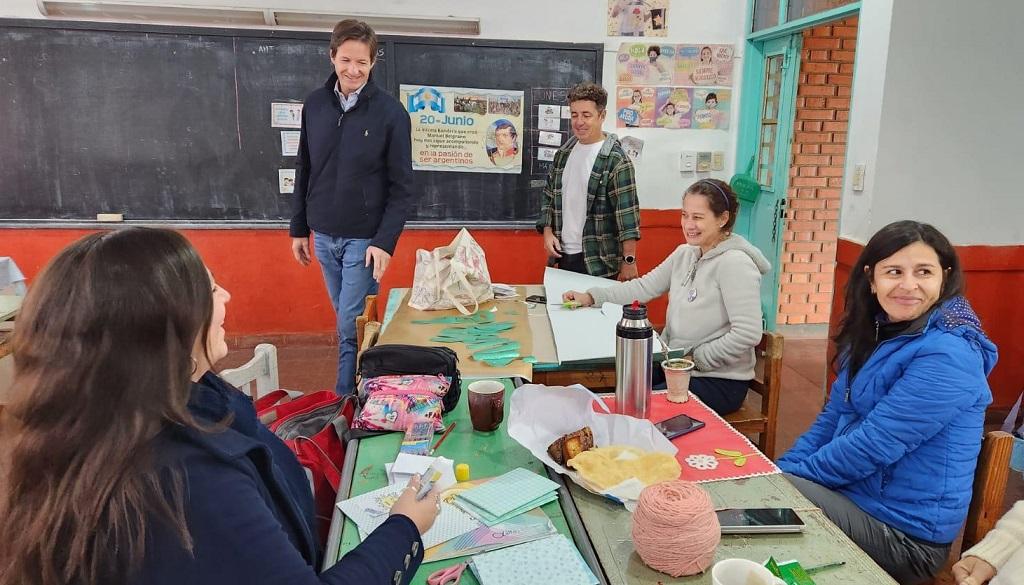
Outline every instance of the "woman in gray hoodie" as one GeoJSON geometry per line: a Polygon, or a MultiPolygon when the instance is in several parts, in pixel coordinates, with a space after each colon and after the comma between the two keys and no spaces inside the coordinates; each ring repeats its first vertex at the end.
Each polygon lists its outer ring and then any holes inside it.
{"type": "MultiPolygon", "coordinates": [[[[670,296],[662,339],[673,349],[683,349],[692,354],[696,366],[689,389],[712,409],[723,415],[736,411],[742,404],[754,374],[755,348],[762,335],[762,314],[760,298],[761,276],[769,271],[771,265],[761,252],[741,236],[732,233],[739,209],[738,199],[727,183],[714,179],[702,179],[689,187],[682,198],[681,227],[686,241],[658,266],[640,278],[606,287],[592,288],[585,292],[570,291],[563,295],[563,301],[575,301],[583,306],[608,302],[627,304],[636,299],[645,303],[667,292],[670,296]]],[[[656,382],[661,369],[655,368],[656,382]]]]}

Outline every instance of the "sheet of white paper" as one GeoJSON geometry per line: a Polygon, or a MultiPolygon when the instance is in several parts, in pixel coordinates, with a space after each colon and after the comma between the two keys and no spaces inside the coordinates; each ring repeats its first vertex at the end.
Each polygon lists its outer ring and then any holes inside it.
{"type": "Polygon", "coordinates": [[[537,150],[537,156],[538,160],[549,161],[553,161],[557,150],[556,148],[544,147],[539,147],[537,150]]]}
{"type": "Polygon", "coordinates": [[[544,145],[557,147],[561,146],[563,138],[561,133],[559,132],[540,131],[538,139],[539,143],[544,145]]]}
{"type": "Polygon", "coordinates": [[[538,120],[538,130],[556,131],[560,129],[560,122],[561,118],[557,116],[541,116],[538,120]]]}
{"type": "MultiPolygon", "coordinates": [[[[678,449],[657,430],[649,420],[622,415],[598,413],[593,410],[591,404],[596,401],[606,410],[603,401],[583,386],[554,387],[532,384],[526,384],[516,389],[511,398],[507,432],[509,436],[529,450],[534,456],[553,469],[567,475],[584,488],[590,489],[575,472],[553,461],[547,453],[547,447],[558,438],[586,426],[591,428],[596,446],[625,445],[674,455],[678,449]]],[[[619,499],[624,500],[633,493],[626,484],[612,487],[619,499]]]]}
{"type": "Polygon", "coordinates": [[[300,131],[290,131],[281,131],[281,140],[282,156],[297,156],[298,152],[300,137],[300,131]]]}
{"type": "Polygon", "coordinates": [[[567,119],[571,119],[571,110],[569,106],[561,106],[561,118],[567,119]]]}
{"type": "MultiPolygon", "coordinates": [[[[388,517],[391,507],[404,487],[393,484],[338,503],[337,506],[342,512],[356,523],[363,538],[383,523],[388,517]]],[[[477,529],[483,525],[474,518],[452,505],[441,501],[440,510],[433,526],[422,537],[424,547],[429,548],[477,529]]]]}
{"type": "Polygon", "coordinates": [[[294,192],[296,173],[296,169],[279,169],[279,190],[281,194],[289,194],[294,192]]]}
{"type": "Polygon", "coordinates": [[[277,128],[301,128],[301,115],[303,107],[303,103],[283,102],[271,102],[271,126],[277,128]]]}
{"type": "Polygon", "coordinates": [[[552,104],[539,104],[538,107],[538,117],[556,117],[560,116],[560,106],[552,104]]]}
{"type": "Polygon", "coordinates": [[[545,271],[544,284],[548,304],[547,308],[558,357],[560,363],[592,359],[614,358],[615,352],[615,326],[621,318],[621,305],[606,303],[604,307],[592,307],[569,310],[560,306],[562,295],[568,291],[585,292],[588,288],[610,286],[611,282],[606,279],[548,267],[545,271]]]}
{"type": "Polygon", "coordinates": [[[424,474],[430,466],[436,459],[440,461],[442,477],[437,483],[439,489],[444,490],[456,483],[454,472],[454,461],[444,457],[434,457],[414,455],[406,453],[399,453],[394,463],[388,470],[389,476],[395,476],[395,482],[404,485],[413,474],[424,474]]]}
{"type": "MultiPolygon", "coordinates": [[[[589,288],[611,286],[612,282],[606,279],[548,267],[545,271],[544,284],[548,304],[547,309],[559,363],[587,360],[615,358],[615,327],[622,316],[622,305],[607,302],[601,307],[589,307],[569,310],[560,306],[562,295],[568,291],[586,292],[589,288]]],[[[662,346],[655,340],[654,359],[663,359],[662,346]]],[[[685,348],[671,348],[671,357],[680,357],[686,353],[685,348]]]]}

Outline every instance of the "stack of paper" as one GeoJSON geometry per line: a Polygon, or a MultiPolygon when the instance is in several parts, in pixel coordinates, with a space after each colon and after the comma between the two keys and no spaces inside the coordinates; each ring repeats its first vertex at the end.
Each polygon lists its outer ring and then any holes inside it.
{"type": "Polygon", "coordinates": [[[489,527],[557,499],[557,483],[522,468],[516,468],[477,487],[457,494],[454,499],[457,505],[477,518],[489,527]]]}
{"type": "MultiPolygon", "coordinates": [[[[362,539],[379,526],[389,517],[391,507],[398,498],[404,488],[400,485],[392,485],[337,503],[338,508],[356,524],[362,539]]],[[[471,532],[481,527],[480,522],[456,507],[442,501],[438,515],[432,527],[422,537],[424,547],[429,548],[471,532]]]]}
{"type": "Polygon", "coordinates": [[[556,583],[560,585],[597,585],[599,581],[587,565],[574,545],[563,534],[550,537],[474,556],[470,562],[470,566],[481,585],[534,585],[538,583],[556,583]]]}
{"type": "Polygon", "coordinates": [[[439,465],[442,475],[441,479],[436,482],[436,486],[439,491],[447,489],[456,483],[454,472],[454,461],[443,457],[434,457],[414,455],[406,453],[399,453],[394,463],[384,465],[389,482],[388,484],[406,486],[415,474],[424,475],[428,469],[437,459],[441,463],[439,465]]]}

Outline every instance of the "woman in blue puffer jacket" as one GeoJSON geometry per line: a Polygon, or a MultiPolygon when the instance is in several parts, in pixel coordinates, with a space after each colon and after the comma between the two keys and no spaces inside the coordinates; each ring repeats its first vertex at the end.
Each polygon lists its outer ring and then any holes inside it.
{"type": "Polygon", "coordinates": [[[845,313],[836,341],[838,372],[828,402],[812,426],[777,463],[795,485],[898,582],[908,584],[926,581],[941,569],[968,511],[975,468],[982,440],[985,409],[992,399],[987,377],[997,361],[997,348],[985,335],[974,312],[963,295],[963,277],[958,257],[948,239],[932,226],[912,221],[900,221],[886,226],[872,237],[859,257],[846,288],[845,313]]]}

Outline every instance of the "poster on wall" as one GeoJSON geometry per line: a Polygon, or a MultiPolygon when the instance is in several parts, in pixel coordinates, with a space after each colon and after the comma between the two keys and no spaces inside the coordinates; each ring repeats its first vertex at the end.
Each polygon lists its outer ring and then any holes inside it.
{"type": "Polygon", "coordinates": [[[523,131],[523,91],[458,88],[401,84],[400,98],[411,117],[413,168],[419,170],[495,173],[520,173],[522,169],[522,145],[520,135],[523,131]]]}
{"type": "Polygon", "coordinates": [[[674,78],[674,85],[699,86],[732,86],[734,49],[733,45],[723,44],[687,44],[676,46],[674,58],[675,69],[674,78]]]}
{"type": "Polygon", "coordinates": [[[625,85],[684,86],[714,86],[731,87],[733,80],[733,69],[734,49],[732,45],[716,44],[665,44],[628,42],[620,45],[616,59],[616,71],[617,83],[625,85]]]}
{"type": "Polygon", "coordinates": [[[641,37],[648,36],[663,37],[667,35],[667,21],[669,0],[608,0],[607,36],[630,36],[641,37]]]}
{"type": "Polygon", "coordinates": [[[674,76],[675,66],[675,45],[667,44],[663,45],[648,43],[623,43],[620,47],[617,57],[617,80],[619,84],[632,85],[670,85],[674,76]]]}
{"type": "Polygon", "coordinates": [[[634,164],[639,164],[641,158],[644,145],[644,140],[630,136],[625,136],[620,140],[621,146],[634,164]]]}
{"type": "Polygon", "coordinates": [[[656,96],[656,87],[641,87],[621,86],[617,88],[616,99],[616,123],[618,128],[653,128],[655,120],[656,96]]]}
{"type": "Polygon", "coordinates": [[[731,97],[731,90],[714,88],[694,88],[693,93],[692,127],[698,129],[720,129],[725,130],[729,128],[729,117],[731,97]]]}
{"type": "Polygon", "coordinates": [[[693,95],[693,90],[689,88],[675,87],[657,87],[656,92],[656,99],[655,103],[656,111],[656,128],[685,129],[691,128],[693,95]]]}

